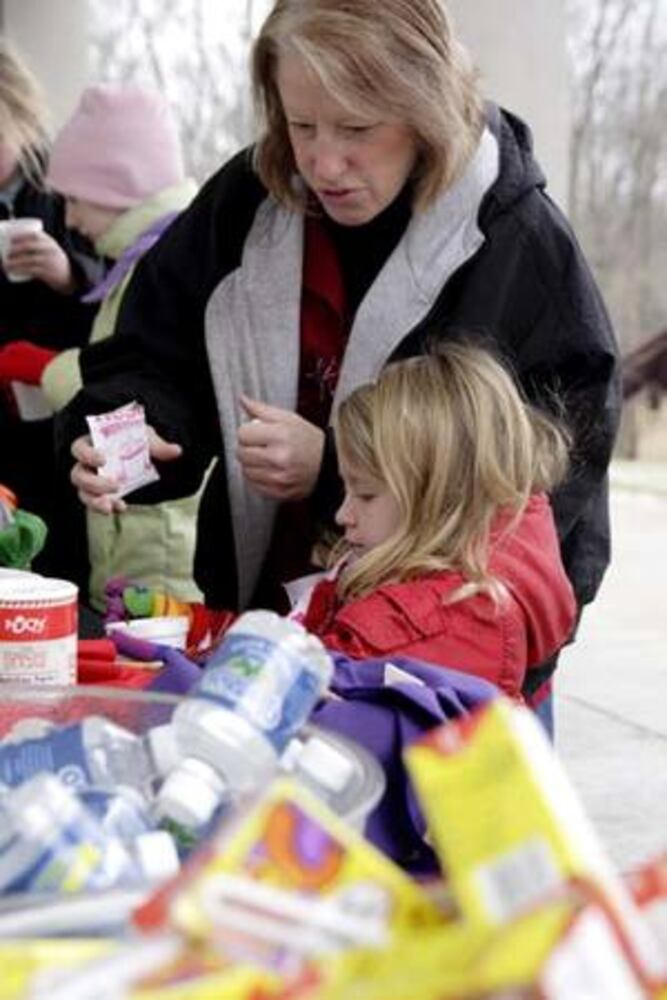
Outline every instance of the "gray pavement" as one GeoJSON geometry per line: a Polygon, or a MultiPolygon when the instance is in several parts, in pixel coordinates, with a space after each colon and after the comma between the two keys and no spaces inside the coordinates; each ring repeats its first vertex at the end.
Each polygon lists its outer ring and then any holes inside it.
{"type": "Polygon", "coordinates": [[[617,868],[625,872],[661,853],[667,853],[667,465],[646,466],[617,462],[612,473],[612,520],[614,535],[614,559],[595,603],[586,610],[577,642],[564,651],[556,680],[556,746],[563,762],[617,868]]]}

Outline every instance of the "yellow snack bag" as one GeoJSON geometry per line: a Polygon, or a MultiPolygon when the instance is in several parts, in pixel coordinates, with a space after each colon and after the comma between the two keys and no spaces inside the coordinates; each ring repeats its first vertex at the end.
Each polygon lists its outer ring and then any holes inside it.
{"type": "Polygon", "coordinates": [[[0,995],[3,1000],[23,1000],[36,978],[50,970],[72,969],[102,955],[107,954],[119,947],[116,942],[104,939],[55,939],[3,940],[0,944],[0,995]]]}
{"type": "Polygon", "coordinates": [[[169,921],[192,938],[207,939],[226,922],[231,929],[257,934],[278,932],[277,939],[284,947],[308,950],[308,939],[312,940],[312,952],[344,945],[347,938],[380,944],[390,935],[443,922],[442,913],[415,882],[352,829],[340,821],[310,792],[286,778],[276,781],[258,804],[214,843],[201,864],[186,871],[179,889],[178,882],[168,903],[169,921]]]}
{"type": "Polygon", "coordinates": [[[626,929],[651,978],[659,978],[665,963],[621,880],[614,871],[562,767],[533,713],[500,697],[468,717],[438,728],[407,750],[407,762],[429,825],[430,834],[462,913],[474,925],[501,927],[554,891],[570,877],[582,876],[598,885],[626,929]]]}
{"type": "Polygon", "coordinates": [[[461,923],[423,930],[418,937],[397,941],[395,947],[382,953],[362,952],[348,953],[320,966],[322,980],[312,995],[317,1000],[478,1000],[485,998],[529,996],[547,1000],[571,1000],[575,997],[599,998],[603,1000],[645,1000],[649,994],[615,919],[593,890],[569,885],[563,894],[496,930],[461,923]]]}
{"type": "Polygon", "coordinates": [[[281,996],[284,985],[282,979],[263,970],[239,966],[183,983],[166,984],[160,987],[137,988],[131,993],[128,1000],[270,1000],[281,996]]]}

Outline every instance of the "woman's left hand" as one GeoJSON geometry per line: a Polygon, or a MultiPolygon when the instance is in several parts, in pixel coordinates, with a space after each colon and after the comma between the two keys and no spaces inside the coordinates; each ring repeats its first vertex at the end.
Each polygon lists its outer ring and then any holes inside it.
{"type": "Polygon", "coordinates": [[[242,396],[241,401],[243,408],[251,419],[239,428],[237,456],[247,480],[258,492],[278,500],[297,500],[309,496],[315,487],[321,466],[325,437],[322,430],[293,412],[242,396]]]}
{"type": "Polygon", "coordinates": [[[5,262],[6,269],[36,280],[41,280],[55,291],[65,294],[73,293],[75,286],[71,265],[68,257],[56,240],[44,231],[34,233],[26,233],[12,237],[10,249],[5,262]]]}

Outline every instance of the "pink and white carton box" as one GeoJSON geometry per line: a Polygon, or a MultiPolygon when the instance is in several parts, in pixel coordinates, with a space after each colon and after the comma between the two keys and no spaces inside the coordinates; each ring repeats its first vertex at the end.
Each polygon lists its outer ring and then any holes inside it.
{"type": "Polygon", "coordinates": [[[119,486],[115,496],[122,497],[141,487],[159,479],[159,475],[150,457],[144,407],[136,402],[132,402],[109,412],[87,417],[93,447],[104,455],[106,460],[99,472],[106,477],[117,479],[119,486]]]}

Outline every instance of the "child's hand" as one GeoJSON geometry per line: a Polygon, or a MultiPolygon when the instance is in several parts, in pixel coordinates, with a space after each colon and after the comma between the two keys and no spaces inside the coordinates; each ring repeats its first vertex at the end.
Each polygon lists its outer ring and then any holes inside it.
{"type": "Polygon", "coordinates": [[[18,234],[12,237],[10,248],[5,261],[6,269],[31,278],[42,281],[54,290],[63,294],[74,292],[75,284],[69,259],[56,240],[44,231],[33,233],[18,234]]]}
{"type": "Polygon", "coordinates": [[[315,487],[321,466],[325,436],[322,430],[293,412],[242,396],[241,403],[251,420],[239,427],[237,456],[247,480],[260,493],[279,500],[297,500],[309,496],[315,487]]]}

